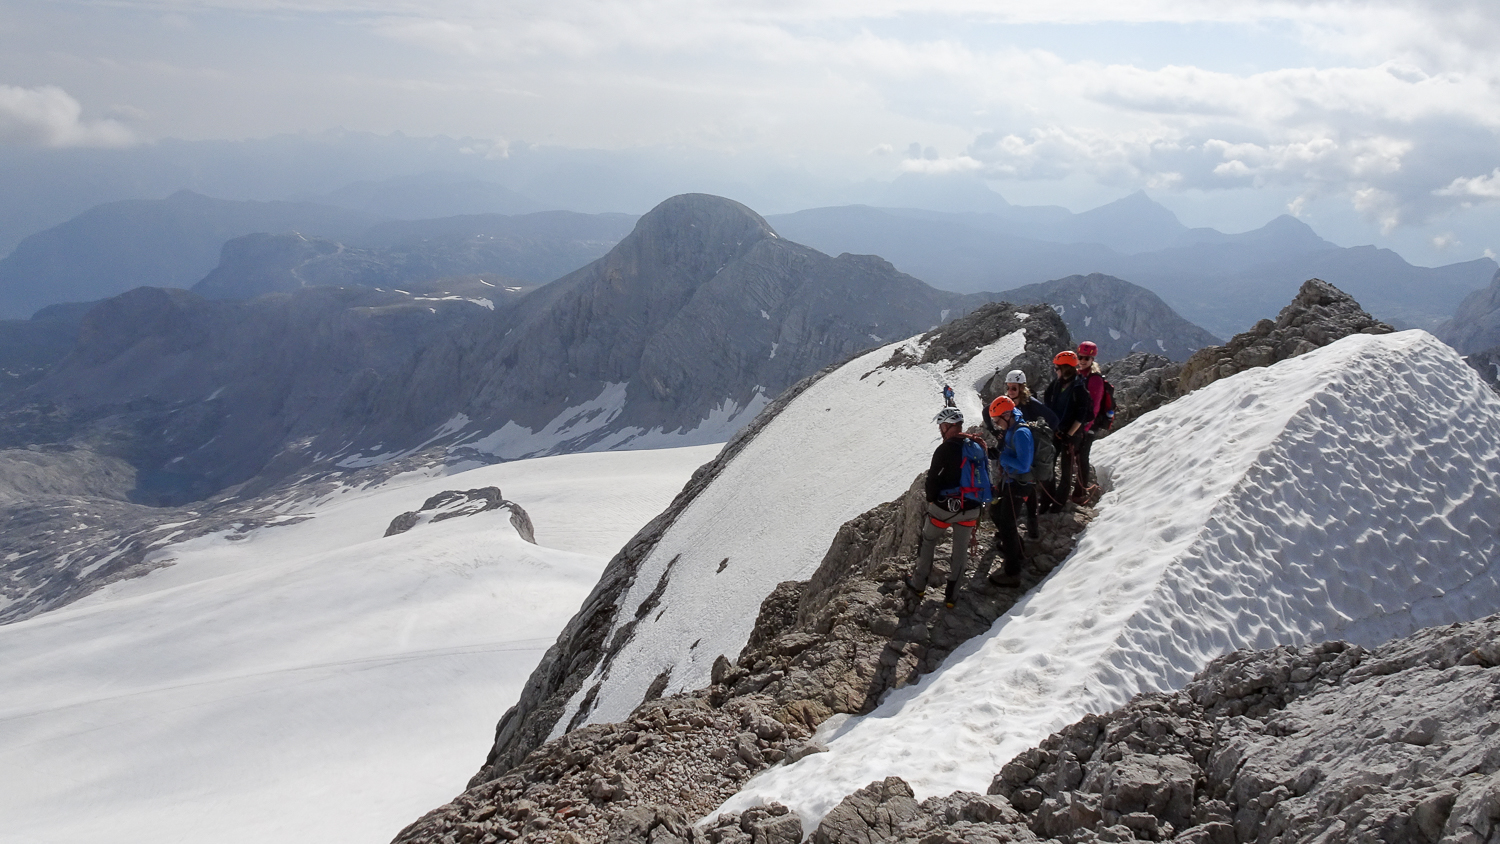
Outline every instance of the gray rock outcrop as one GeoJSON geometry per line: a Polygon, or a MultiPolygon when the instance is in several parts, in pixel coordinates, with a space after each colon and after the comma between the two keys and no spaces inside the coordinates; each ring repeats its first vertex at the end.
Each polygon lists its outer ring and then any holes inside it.
{"type": "Polygon", "coordinates": [[[1497,272],[1488,287],[1475,291],[1464,298],[1452,318],[1435,329],[1434,334],[1463,354],[1468,355],[1500,345],[1500,272],[1497,272]]]}
{"type": "Polygon", "coordinates": [[[1477,371],[1485,382],[1498,392],[1500,392],[1500,345],[1486,350],[1468,355],[1464,359],[1469,366],[1477,371]]]}
{"type": "Polygon", "coordinates": [[[999,296],[1022,305],[1047,303],[1063,317],[1071,334],[1079,340],[1091,340],[1099,346],[1099,362],[1114,361],[1138,352],[1163,355],[1180,362],[1199,349],[1220,342],[1212,334],[1182,317],[1150,290],[1109,275],[1094,273],[1086,276],[1078,275],[1004,291],[999,296]]]}
{"type": "Polygon", "coordinates": [[[1182,395],[1246,369],[1268,365],[1300,355],[1355,333],[1388,334],[1394,329],[1365,312],[1354,299],[1332,285],[1317,278],[1305,282],[1292,302],[1280,312],[1275,320],[1262,319],[1250,330],[1235,336],[1226,345],[1205,348],[1195,353],[1185,362],[1177,376],[1177,395],[1182,395]]]}
{"type": "Polygon", "coordinates": [[[386,537],[404,533],[421,524],[435,523],[455,518],[472,516],[498,509],[509,511],[509,521],[521,538],[535,545],[534,527],[529,516],[521,505],[505,499],[498,487],[493,486],[463,491],[448,490],[429,497],[418,510],[405,512],[394,518],[384,533],[386,537]]]}
{"type": "Polygon", "coordinates": [[[1116,430],[1142,414],[1208,384],[1247,369],[1269,365],[1300,355],[1355,333],[1386,334],[1394,329],[1366,313],[1353,298],[1321,279],[1310,279],[1303,284],[1296,297],[1272,320],[1263,318],[1250,330],[1234,336],[1226,345],[1201,348],[1181,364],[1145,357],[1133,357],[1113,365],[1105,372],[1116,388],[1117,411],[1116,430]]]}

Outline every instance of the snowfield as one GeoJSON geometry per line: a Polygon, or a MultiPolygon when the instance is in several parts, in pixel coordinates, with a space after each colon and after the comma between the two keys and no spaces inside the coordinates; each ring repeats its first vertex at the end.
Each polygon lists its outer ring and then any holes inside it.
{"type": "Polygon", "coordinates": [[[661,672],[670,672],[666,693],[705,687],[716,656],[737,657],[752,631],[761,602],[779,581],[806,579],[819,565],[841,523],[905,492],[917,474],[926,469],[940,437],[931,418],[943,405],[941,386],[950,383],[967,418],[977,422],[982,411],[977,388],[1024,350],[1024,332],[1017,331],[992,343],[964,365],[881,368],[899,348],[920,356],[923,350],[916,337],[868,352],[822,377],[782,409],[686,508],[641,564],[607,640],[637,616],[637,608],[659,591],[659,608],[640,626],[612,663],[601,663],[567,705],[553,732],[554,738],[569,724],[589,689],[606,676],[587,723],[622,721],[639,703],[661,672]]]}
{"type": "Polygon", "coordinates": [[[1216,382],[1138,420],[1094,448],[1095,463],[1109,475],[1108,491],[1071,557],[982,636],[970,641],[921,683],[892,693],[874,713],[823,727],[831,750],[760,774],[722,808],[731,811],[774,800],[794,808],[812,825],[847,794],[889,774],[907,779],[919,798],[964,789],[983,793],[1005,761],[1086,713],[1111,711],[1140,691],[1178,689],[1210,659],[1229,650],[1341,638],[1369,646],[1423,628],[1500,611],[1500,502],[1492,488],[1500,472],[1500,402],[1451,349],[1420,330],[1382,336],[1354,335],[1313,353],[1216,382]]]}
{"type": "Polygon", "coordinates": [[[116,583],[74,604],[0,630],[0,843],[60,844],[84,841],[380,842],[459,791],[482,761],[498,718],[518,697],[526,677],[593,585],[609,556],[670,501],[695,468],[714,457],[719,445],[671,450],[567,455],[442,474],[442,470],[401,476],[372,489],[350,489],[289,512],[311,518],[234,538],[221,534],[165,547],[159,552],[176,563],[140,579],[116,583]],[[503,510],[421,525],[402,535],[381,537],[392,518],[440,491],[495,485],[528,510],[539,546],[520,540],[503,510]]]}

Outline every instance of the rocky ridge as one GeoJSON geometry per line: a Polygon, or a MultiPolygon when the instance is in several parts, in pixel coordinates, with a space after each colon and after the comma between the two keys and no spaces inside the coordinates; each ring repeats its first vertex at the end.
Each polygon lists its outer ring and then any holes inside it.
{"type": "Polygon", "coordinates": [[[1261,319],[1251,330],[1235,335],[1226,345],[1201,348],[1180,365],[1148,353],[1136,353],[1103,368],[1115,388],[1117,407],[1116,429],[1145,413],[1208,384],[1250,368],[1267,366],[1305,353],[1354,333],[1383,334],[1393,331],[1392,327],[1367,314],[1353,298],[1321,279],[1306,280],[1292,302],[1282,309],[1275,320],[1261,319]]]}
{"type": "MultiPolygon", "coordinates": [[[[636,580],[638,569],[668,529],[703,490],[795,398],[841,364],[834,364],[794,385],[758,414],[753,422],[733,437],[714,461],[699,470],[664,512],[647,525],[610,561],[595,588],[533,672],[519,701],[499,721],[494,745],[484,765],[469,785],[476,785],[518,764],[551,733],[568,701],[580,691],[583,682],[602,662],[606,664],[626,645],[632,627],[622,628],[621,634],[606,642],[619,609],[618,602],[636,580]]],[[[987,305],[921,337],[929,356],[968,353],[1024,324],[1027,330],[1025,349],[1015,365],[1036,366],[1038,361],[1049,361],[1059,343],[1068,343],[1066,328],[1056,314],[1046,309],[1022,319],[1010,305],[987,305]]],[[[909,366],[922,362],[895,355],[885,366],[909,366]]],[[[997,394],[992,379],[990,396],[997,394]]],[[[651,610],[645,605],[638,618],[651,610]]]]}

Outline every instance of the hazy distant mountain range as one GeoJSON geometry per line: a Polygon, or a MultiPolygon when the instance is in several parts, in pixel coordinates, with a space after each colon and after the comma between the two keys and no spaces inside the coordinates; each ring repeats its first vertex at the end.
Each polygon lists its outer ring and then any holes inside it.
{"type": "Polygon", "coordinates": [[[1392,251],[1366,247],[1342,248],[1321,239],[1304,223],[1285,215],[1257,230],[1236,235],[1184,227],[1169,210],[1140,193],[1076,216],[1062,209],[1011,207],[998,212],[964,214],[854,206],[815,209],[767,218],[788,237],[829,252],[850,251],[879,253],[899,268],[940,287],[959,291],[1004,290],[1073,275],[1106,273],[1153,290],[1184,317],[1223,337],[1241,331],[1291,297],[1306,278],[1320,277],[1351,293],[1373,314],[1406,326],[1433,328],[1451,316],[1463,297],[1486,284],[1498,266],[1489,258],[1434,268],[1413,267],[1392,251]]]}
{"type": "Polygon", "coordinates": [[[486,295],[485,287],[531,288],[560,277],[605,254],[635,226],[636,217],[614,214],[585,215],[560,210],[515,216],[485,214],[416,221],[389,221],[340,242],[297,234],[250,234],[224,243],[219,265],[192,288],[208,298],[247,298],[264,293],[307,286],[357,284],[373,287],[398,287],[411,290],[460,292],[455,277],[474,277],[471,293],[486,295]]]}
{"type": "Polygon", "coordinates": [[[338,239],[350,237],[382,220],[369,213],[308,203],[226,201],[181,191],[164,200],[131,200],[101,205],[65,223],[29,237],[0,262],[0,317],[28,317],[39,308],[56,303],[94,301],[140,286],[191,287],[216,265],[222,245],[229,239],[254,232],[299,231],[308,235],[338,239]]]}

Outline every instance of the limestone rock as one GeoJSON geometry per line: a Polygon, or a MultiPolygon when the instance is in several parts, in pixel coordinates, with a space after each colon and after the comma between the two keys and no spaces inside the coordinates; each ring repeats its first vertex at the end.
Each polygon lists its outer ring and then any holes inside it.
{"type": "Polygon", "coordinates": [[[1202,347],[1181,364],[1161,363],[1149,357],[1117,362],[1107,373],[1116,388],[1117,409],[1116,430],[1140,415],[1210,383],[1250,368],[1265,366],[1317,349],[1353,333],[1384,334],[1394,329],[1370,316],[1352,298],[1324,280],[1312,279],[1304,283],[1295,298],[1280,313],[1276,320],[1262,319],[1249,331],[1238,334],[1225,345],[1202,347]]]}
{"type": "Polygon", "coordinates": [[[1467,364],[1477,371],[1482,379],[1496,392],[1500,392],[1500,345],[1495,347],[1468,355],[1464,358],[1467,364]]]}
{"type": "Polygon", "coordinates": [[[1311,279],[1303,284],[1296,297],[1274,320],[1261,320],[1249,331],[1237,335],[1225,345],[1205,348],[1195,353],[1183,365],[1174,394],[1179,396],[1240,371],[1281,361],[1326,345],[1354,333],[1379,334],[1392,332],[1392,327],[1370,316],[1350,297],[1332,285],[1318,279],[1311,279]]]}
{"type": "Polygon", "coordinates": [[[523,540],[535,544],[534,528],[528,514],[518,503],[504,499],[500,489],[494,486],[464,491],[448,490],[429,497],[419,510],[405,512],[394,518],[384,534],[387,537],[406,532],[421,524],[439,522],[453,518],[476,515],[501,508],[509,511],[511,524],[523,540]]]}

